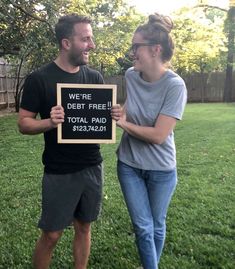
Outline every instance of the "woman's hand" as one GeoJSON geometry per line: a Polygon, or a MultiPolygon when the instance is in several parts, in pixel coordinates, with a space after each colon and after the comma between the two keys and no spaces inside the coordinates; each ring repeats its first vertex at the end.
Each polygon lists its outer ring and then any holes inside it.
{"type": "Polygon", "coordinates": [[[118,121],[122,115],[123,111],[123,110],[120,104],[118,104],[114,105],[111,109],[111,115],[114,120],[118,121]]]}
{"type": "Polygon", "coordinates": [[[125,109],[120,106],[122,105],[118,104],[116,105],[114,105],[111,110],[111,115],[114,120],[116,120],[117,126],[121,127],[122,128],[126,121],[126,116],[125,109]]]}

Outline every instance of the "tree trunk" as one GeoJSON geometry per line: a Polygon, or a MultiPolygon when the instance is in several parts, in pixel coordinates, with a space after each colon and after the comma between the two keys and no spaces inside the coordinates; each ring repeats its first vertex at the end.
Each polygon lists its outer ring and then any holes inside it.
{"type": "Polygon", "coordinates": [[[234,44],[235,20],[235,7],[230,7],[229,11],[228,12],[228,52],[227,61],[226,76],[225,80],[224,97],[224,101],[227,102],[232,102],[232,93],[233,85],[232,80],[233,70],[234,50],[234,44]]]}

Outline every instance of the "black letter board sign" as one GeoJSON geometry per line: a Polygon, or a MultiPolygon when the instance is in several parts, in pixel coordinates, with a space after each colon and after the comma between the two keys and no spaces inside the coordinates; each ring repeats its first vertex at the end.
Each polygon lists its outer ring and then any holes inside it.
{"type": "Polygon", "coordinates": [[[116,102],[116,85],[94,84],[69,84],[57,83],[57,104],[62,106],[64,108],[65,116],[64,123],[58,125],[58,143],[116,143],[116,123],[111,117],[111,108],[116,102]]]}

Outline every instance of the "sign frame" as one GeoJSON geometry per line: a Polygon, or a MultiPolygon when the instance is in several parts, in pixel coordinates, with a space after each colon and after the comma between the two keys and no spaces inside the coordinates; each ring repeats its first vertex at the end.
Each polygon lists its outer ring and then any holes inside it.
{"type": "MultiPolygon", "coordinates": [[[[112,92],[112,100],[109,100],[112,102],[112,106],[116,104],[117,92],[117,85],[113,84],[83,84],[61,83],[57,83],[57,105],[62,105],[62,91],[71,88],[80,90],[85,89],[104,90],[111,90],[112,92]]],[[[73,138],[75,139],[67,138],[63,138],[62,135],[62,128],[63,123],[58,124],[57,133],[57,142],[60,144],[107,144],[116,143],[116,121],[112,119],[111,127],[112,127],[110,139],[103,139],[89,138],[85,139],[81,138],[73,138]]]]}

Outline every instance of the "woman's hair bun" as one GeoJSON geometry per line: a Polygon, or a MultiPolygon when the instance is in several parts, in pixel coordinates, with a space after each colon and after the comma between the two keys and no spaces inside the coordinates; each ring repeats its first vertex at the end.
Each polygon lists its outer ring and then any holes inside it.
{"type": "Polygon", "coordinates": [[[160,29],[168,33],[170,33],[173,27],[173,23],[170,17],[158,14],[159,13],[155,13],[151,15],[149,15],[149,17],[148,24],[160,29]]]}

